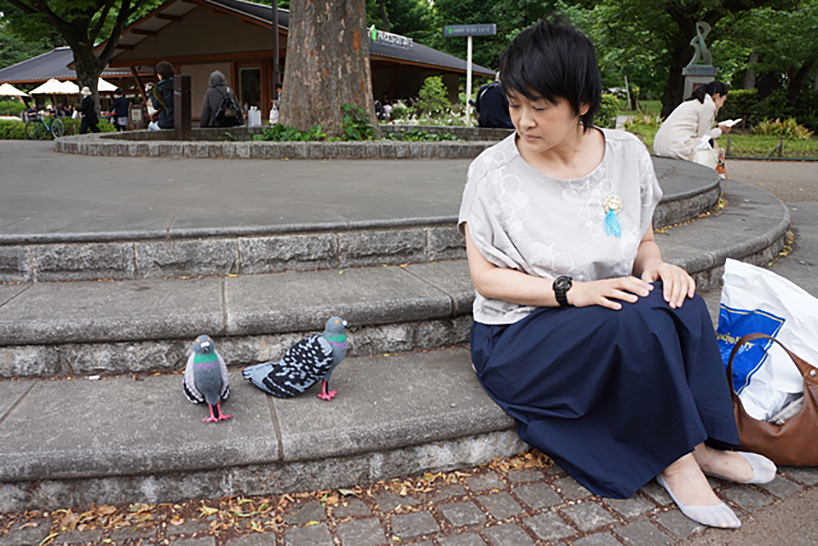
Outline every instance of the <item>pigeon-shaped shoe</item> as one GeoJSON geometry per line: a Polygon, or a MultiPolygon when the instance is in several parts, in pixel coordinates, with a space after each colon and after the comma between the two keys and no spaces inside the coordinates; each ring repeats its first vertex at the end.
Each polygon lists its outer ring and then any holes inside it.
{"type": "Polygon", "coordinates": [[[345,330],[347,322],[338,317],[332,317],[327,322],[323,333],[310,335],[293,345],[279,362],[263,363],[245,368],[242,372],[244,378],[251,381],[255,386],[272,395],[281,398],[289,398],[304,392],[318,381],[322,380],[322,392],[316,396],[328,401],[336,396],[337,390],[327,391],[333,371],[345,357],[347,345],[345,330]]]}
{"type": "Polygon", "coordinates": [[[183,384],[184,394],[191,403],[207,403],[210,410],[210,417],[203,419],[204,422],[216,422],[230,418],[233,416],[221,414],[220,402],[227,399],[230,393],[230,388],[226,364],[215,348],[213,340],[208,335],[201,335],[193,343],[193,352],[188,359],[184,374],[183,384]]]}

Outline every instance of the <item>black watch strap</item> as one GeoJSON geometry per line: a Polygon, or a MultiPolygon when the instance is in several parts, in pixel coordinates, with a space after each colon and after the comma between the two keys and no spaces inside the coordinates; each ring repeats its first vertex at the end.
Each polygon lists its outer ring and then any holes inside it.
{"type": "Polygon", "coordinates": [[[573,306],[567,301],[567,292],[572,286],[572,278],[569,276],[560,276],[555,279],[552,286],[557,301],[562,308],[573,306]]]}

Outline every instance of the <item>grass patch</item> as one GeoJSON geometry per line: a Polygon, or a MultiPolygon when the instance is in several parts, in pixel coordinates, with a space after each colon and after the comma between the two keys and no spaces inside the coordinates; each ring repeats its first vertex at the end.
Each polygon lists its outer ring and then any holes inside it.
{"type": "MultiPolygon", "coordinates": [[[[723,135],[719,140],[720,146],[727,148],[728,139],[730,135],[730,153],[727,158],[756,157],[767,157],[772,150],[778,147],[780,140],[779,136],[770,136],[733,133],[729,135],[723,135]]],[[[818,158],[818,139],[814,136],[809,139],[784,139],[783,158],[818,158]]],[[[640,138],[651,151],[654,139],[659,127],[649,125],[635,124],[626,129],[640,138]]]]}
{"type": "Polygon", "coordinates": [[[662,104],[660,100],[640,100],[639,105],[640,111],[628,110],[627,107],[627,101],[623,99],[617,99],[618,101],[619,115],[631,115],[641,113],[651,115],[657,115],[661,114],[662,104]]]}

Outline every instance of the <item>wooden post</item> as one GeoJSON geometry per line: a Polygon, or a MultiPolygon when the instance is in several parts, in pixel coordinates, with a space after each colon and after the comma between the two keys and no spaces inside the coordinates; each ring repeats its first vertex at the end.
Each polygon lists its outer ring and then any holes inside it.
{"type": "Polygon", "coordinates": [[[783,157],[784,137],[782,136],[780,140],[779,146],[778,149],[778,156],[779,158],[783,157]]]}
{"type": "Polygon", "coordinates": [[[732,135],[728,134],[727,145],[725,152],[725,157],[730,155],[732,135]]]}
{"type": "Polygon", "coordinates": [[[177,74],[173,76],[174,84],[174,128],[176,140],[190,140],[191,134],[191,76],[177,74]]]}
{"type": "Polygon", "coordinates": [[[279,29],[278,6],[278,1],[274,0],[272,5],[273,11],[273,72],[272,76],[273,82],[273,91],[272,93],[274,101],[278,99],[276,95],[276,86],[280,84],[279,65],[279,29]]]}

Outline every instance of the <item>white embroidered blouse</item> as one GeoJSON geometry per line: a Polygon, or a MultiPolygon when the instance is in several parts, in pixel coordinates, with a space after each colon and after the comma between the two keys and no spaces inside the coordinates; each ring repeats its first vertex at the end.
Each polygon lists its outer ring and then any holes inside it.
{"type": "MultiPolygon", "coordinates": [[[[517,150],[514,134],[480,154],[471,164],[459,214],[458,227],[462,233],[466,222],[476,247],[487,260],[498,267],[515,269],[531,275],[548,278],[568,275],[581,282],[630,275],[639,243],[649,228],[654,210],[662,195],[648,150],[634,135],[620,131],[601,129],[605,139],[604,159],[589,175],[575,180],[561,180],[548,177],[524,161],[517,150]],[[620,197],[622,204],[621,210],[613,213],[606,211],[605,202],[611,196],[620,197]],[[606,232],[606,217],[613,214],[621,231],[620,236],[606,232]]],[[[486,299],[477,292],[473,307],[474,320],[486,324],[511,324],[523,318],[536,308],[498,300],[486,299]]]]}

